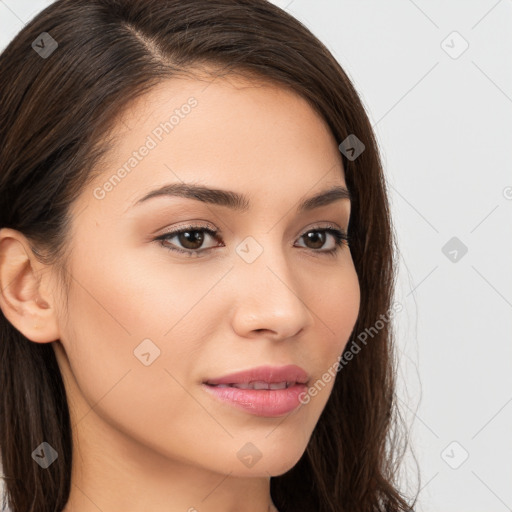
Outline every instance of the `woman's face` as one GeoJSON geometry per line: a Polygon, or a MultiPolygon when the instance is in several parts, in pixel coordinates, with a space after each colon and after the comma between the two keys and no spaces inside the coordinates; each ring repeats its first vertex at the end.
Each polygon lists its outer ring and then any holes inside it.
{"type": "MultiPolygon", "coordinates": [[[[100,177],[86,189],[74,205],[69,269],[72,276],[67,315],[62,303],[59,308],[60,343],[54,345],[69,396],[74,432],[85,432],[91,446],[107,451],[122,446],[126,456],[143,453],[212,471],[243,476],[282,475],[301,458],[335,382],[321,377],[337,362],[357,319],[360,297],[358,280],[349,248],[326,228],[347,232],[351,202],[341,195],[299,210],[300,203],[334,187],[347,187],[337,143],[321,118],[302,98],[281,88],[231,77],[205,81],[186,79],[163,82],[125,115],[116,129],[120,141],[100,177]],[[302,404],[292,386],[287,391],[262,389],[244,390],[207,385],[213,379],[263,366],[278,367],[295,364],[305,371],[309,387],[322,383],[302,404]],[[224,192],[195,192],[195,196],[160,194],[143,200],[146,195],[163,187],[188,184],[224,192]],[[163,234],[180,230],[185,232],[162,240],[163,234]],[[219,398],[223,394],[239,398],[237,403],[219,398]],[[243,201],[233,201],[234,194],[244,196],[243,201]]],[[[273,381],[271,373],[253,376],[249,380],[273,381]]],[[[276,374],[273,379],[296,381],[294,377],[276,374]]]]}

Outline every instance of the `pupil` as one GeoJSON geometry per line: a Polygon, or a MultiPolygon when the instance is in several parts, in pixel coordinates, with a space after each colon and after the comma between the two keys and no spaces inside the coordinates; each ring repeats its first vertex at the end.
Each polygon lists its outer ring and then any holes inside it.
{"type": "Polygon", "coordinates": [[[191,250],[198,249],[202,244],[204,237],[200,231],[189,231],[181,233],[179,236],[180,238],[180,243],[186,248],[191,250]],[[193,236],[190,236],[190,232],[194,234],[193,236]]]}
{"type": "Polygon", "coordinates": [[[307,235],[307,239],[311,241],[313,241],[314,248],[320,248],[324,245],[325,241],[324,239],[325,235],[324,233],[317,231],[313,231],[315,232],[309,232],[307,235]],[[315,246],[315,238],[317,242],[315,246]]]}

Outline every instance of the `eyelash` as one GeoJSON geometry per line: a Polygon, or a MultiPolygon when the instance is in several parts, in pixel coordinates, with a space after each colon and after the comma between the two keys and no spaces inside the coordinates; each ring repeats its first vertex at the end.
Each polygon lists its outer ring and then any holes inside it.
{"type": "MultiPolygon", "coordinates": [[[[194,255],[198,258],[200,253],[207,252],[217,247],[212,247],[205,249],[194,250],[190,249],[186,250],[175,247],[170,247],[164,243],[170,239],[186,232],[205,232],[213,238],[218,241],[218,236],[220,231],[211,229],[205,226],[191,225],[179,229],[179,230],[169,232],[159,236],[153,240],[159,242],[161,246],[170,251],[187,254],[190,257],[194,255]]],[[[318,252],[330,256],[335,256],[341,250],[344,244],[349,245],[350,237],[346,232],[331,226],[327,227],[311,228],[298,238],[304,237],[307,233],[314,232],[326,232],[332,235],[335,240],[335,248],[327,250],[318,250],[312,249],[313,252],[318,252]]]]}

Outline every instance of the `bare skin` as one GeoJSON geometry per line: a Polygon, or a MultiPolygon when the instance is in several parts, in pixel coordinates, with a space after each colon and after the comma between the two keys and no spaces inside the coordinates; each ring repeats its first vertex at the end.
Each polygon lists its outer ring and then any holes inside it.
{"type": "Polygon", "coordinates": [[[115,128],[122,138],[100,178],[86,188],[73,206],[72,252],[68,267],[73,278],[66,312],[55,273],[37,261],[22,233],[6,228],[0,230],[0,305],[7,319],[34,343],[53,343],[68,395],[74,440],[71,496],[64,512],[165,512],[266,512],[274,509],[270,497],[270,478],[289,471],[302,456],[334,384],[333,379],[306,404],[281,417],[259,417],[214,399],[201,387],[204,380],[257,366],[295,364],[306,370],[313,384],[334,364],[348,341],[359,311],[360,289],[349,247],[342,244],[332,256],[323,251],[336,247],[334,236],[320,229],[334,226],[347,232],[351,202],[345,198],[297,215],[298,202],[337,185],[346,187],[341,157],[335,139],[319,115],[298,95],[270,84],[248,83],[234,76],[210,81],[183,79],[164,82],[131,108],[115,128]],[[183,182],[238,192],[249,197],[249,210],[242,212],[188,198],[161,196],[133,205],[147,193],[163,185],[183,182]],[[204,232],[203,244],[196,243],[198,258],[169,250],[169,246],[187,251],[183,237],[175,236],[162,243],[154,240],[158,235],[190,225],[219,230],[218,240],[204,232]],[[146,141],[149,134],[158,144],[113,186],[104,185],[146,141]],[[178,123],[158,141],[154,130],[192,97],[198,102],[192,109],[181,109],[178,123]],[[146,366],[133,352],[147,338],[160,350],[159,356],[146,366]],[[236,454],[250,441],[262,457],[250,468],[236,454]],[[263,250],[250,264],[235,249],[252,236],[248,251],[263,250]],[[306,240],[309,231],[324,233],[325,244],[306,240]]]}

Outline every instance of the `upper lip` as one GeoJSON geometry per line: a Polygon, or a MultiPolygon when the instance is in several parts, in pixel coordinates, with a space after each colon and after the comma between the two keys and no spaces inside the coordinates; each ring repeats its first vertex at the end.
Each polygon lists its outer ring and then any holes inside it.
{"type": "Polygon", "coordinates": [[[293,383],[307,383],[309,377],[304,369],[296,365],[288,365],[284,366],[263,366],[251,368],[251,369],[230,374],[217,378],[212,378],[205,381],[206,384],[214,385],[221,384],[228,384],[249,383],[255,381],[260,381],[270,383],[292,382],[293,383]]]}

